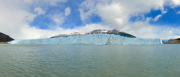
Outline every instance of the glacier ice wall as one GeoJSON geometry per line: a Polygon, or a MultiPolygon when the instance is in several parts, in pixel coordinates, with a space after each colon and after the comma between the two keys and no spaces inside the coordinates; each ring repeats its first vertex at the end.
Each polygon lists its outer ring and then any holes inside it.
{"type": "Polygon", "coordinates": [[[162,44],[162,40],[160,39],[149,39],[137,38],[133,38],[123,37],[118,35],[110,34],[87,34],[89,35],[75,36],[64,37],[52,38],[39,39],[35,39],[19,40],[15,40],[9,43],[12,44],[80,44],[95,45],[142,45],[157,44],[162,44]]]}

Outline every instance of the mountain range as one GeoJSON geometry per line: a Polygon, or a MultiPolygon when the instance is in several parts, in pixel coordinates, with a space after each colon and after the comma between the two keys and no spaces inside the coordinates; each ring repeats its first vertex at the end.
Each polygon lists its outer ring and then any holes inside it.
{"type": "Polygon", "coordinates": [[[111,30],[101,29],[98,29],[94,30],[84,34],[82,33],[76,32],[69,34],[61,34],[54,36],[50,37],[52,38],[63,37],[73,36],[78,35],[82,36],[80,35],[94,34],[113,34],[123,36],[123,37],[136,38],[135,36],[125,32],[120,31],[116,29],[111,30]]]}

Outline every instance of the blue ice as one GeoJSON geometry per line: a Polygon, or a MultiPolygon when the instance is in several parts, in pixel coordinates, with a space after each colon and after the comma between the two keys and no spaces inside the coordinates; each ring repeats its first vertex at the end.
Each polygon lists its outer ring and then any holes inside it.
{"type": "Polygon", "coordinates": [[[64,37],[52,38],[36,39],[31,39],[15,40],[9,43],[12,44],[75,44],[92,45],[143,45],[158,44],[162,44],[162,40],[160,39],[152,39],[148,38],[150,39],[138,38],[132,38],[124,37],[119,35],[109,34],[87,34],[89,35],[85,35],[79,36],[79,35],[64,37]]]}

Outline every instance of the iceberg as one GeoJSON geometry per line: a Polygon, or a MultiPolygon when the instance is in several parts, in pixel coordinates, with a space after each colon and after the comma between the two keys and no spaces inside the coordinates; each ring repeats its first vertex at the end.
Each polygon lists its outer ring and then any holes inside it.
{"type": "Polygon", "coordinates": [[[52,38],[36,39],[31,39],[15,40],[8,43],[13,44],[75,44],[92,45],[143,45],[158,44],[162,44],[162,40],[160,39],[153,39],[135,38],[123,37],[123,36],[111,34],[88,34],[86,35],[77,35],[65,37],[52,38]]]}

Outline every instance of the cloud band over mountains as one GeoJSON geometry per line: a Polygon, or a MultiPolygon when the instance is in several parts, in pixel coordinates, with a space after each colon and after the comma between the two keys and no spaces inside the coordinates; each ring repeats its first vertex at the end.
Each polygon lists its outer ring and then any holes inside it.
{"type": "MultiPolygon", "coordinates": [[[[171,25],[153,24],[149,22],[158,22],[159,19],[168,13],[170,8],[171,10],[180,6],[180,0],[84,0],[80,2],[75,3],[70,0],[0,0],[0,32],[6,33],[7,34],[16,39],[26,39],[45,38],[60,34],[61,33],[65,33],[80,32],[84,33],[95,29],[111,29],[115,28],[129,33],[142,38],[175,38],[180,36],[180,29],[179,25],[173,26],[171,25]],[[42,17],[40,19],[45,20],[46,17],[49,21],[45,21],[41,23],[45,23],[50,22],[46,25],[49,27],[45,28],[41,28],[38,24],[34,25],[30,24],[38,17],[42,17]],[[152,10],[160,10],[161,13],[156,15],[153,17],[145,16],[146,14],[151,13],[152,10]],[[100,21],[96,22],[92,21],[94,16],[99,17],[100,21]],[[71,20],[72,21],[80,20],[81,22],[82,23],[77,22],[76,24],[71,24],[73,22],[67,22],[71,20]],[[72,7],[74,6],[68,5],[68,2],[77,6],[77,8],[72,7]],[[136,17],[136,18],[133,22],[131,19],[132,17],[136,17]],[[63,26],[67,23],[72,25],[70,26],[63,26]],[[165,9],[165,7],[169,7],[169,9],[165,9]],[[46,13],[50,11],[54,11],[50,13],[46,13]],[[62,9],[60,12],[58,8],[62,9]],[[77,16],[80,18],[75,18],[75,16],[77,16]]],[[[179,10],[177,10],[176,14],[179,15],[179,10]]]]}

